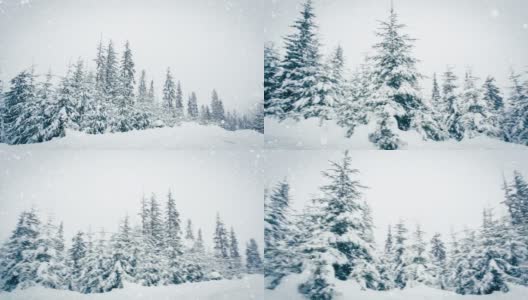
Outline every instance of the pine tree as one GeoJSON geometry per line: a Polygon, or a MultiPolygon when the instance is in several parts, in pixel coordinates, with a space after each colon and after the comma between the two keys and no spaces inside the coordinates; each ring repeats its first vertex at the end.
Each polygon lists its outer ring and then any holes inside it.
{"type": "Polygon", "coordinates": [[[71,279],[69,288],[74,291],[78,291],[82,289],[81,281],[83,278],[83,271],[82,273],[83,265],[83,260],[87,253],[87,249],[84,234],[82,231],[78,231],[72,240],[72,245],[69,251],[69,260],[70,264],[69,266],[71,279]]]}
{"type": "Polygon", "coordinates": [[[176,89],[176,96],[174,102],[176,119],[180,122],[183,120],[184,116],[183,94],[182,91],[180,81],[178,81],[176,89]]]}
{"type": "Polygon", "coordinates": [[[189,98],[187,106],[187,115],[189,120],[193,121],[197,121],[199,117],[199,111],[198,107],[197,98],[195,92],[192,92],[189,98]]]}
{"type": "Polygon", "coordinates": [[[433,273],[435,280],[435,286],[441,289],[447,289],[447,253],[443,242],[439,233],[436,233],[432,238],[430,244],[430,254],[431,262],[433,266],[433,273]]]}
{"type": "Polygon", "coordinates": [[[166,249],[165,248],[169,262],[169,282],[176,284],[184,282],[184,274],[185,270],[182,270],[182,264],[181,257],[183,253],[183,245],[181,235],[181,225],[178,211],[176,209],[175,201],[170,190],[169,190],[167,199],[165,225],[166,249]]]}
{"type": "Polygon", "coordinates": [[[225,113],[222,101],[219,99],[218,94],[215,89],[214,91],[213,89],[211,99],[211,103],[210,107],[211,109],[210,113],[211,117],[211,121],[219,125],[223,124],[225,121],[225,113]]]}
{"type": "Polygon", "coordinates": [[[434,285],[434,280],[432,271],[432,267],[426,254],[426,243],[424,239],[424,232],[418,224],[414,233],[414,237],[411,249],[410,263],[407,268],[406,272],[409,276],[408,281],[406,286],[410,287],[421,284],[423,285],[430,286],[434,285]]]}
{"type": "Polygon", "coordinates": [[[227,231],[224,224],[220,218],[219,214],[217,214],[216,221],[216,226],[213,239],[214,245],[213,250],[214,248],[214,256],[216,259],[216,265],[215,270],[224,276],[229,276],[229,272],[226,269],[229,258],[229,240],[227,231]]]}
{"type": "Polygon", "coordinates": [[[301,250],[305,255],[305,270],[310,270],[311,275],[305,283],[301,284],[299,288],[301,292],[309,297],[321,297],[327,299],[335,293],[332,282],[334,277],[340,280],[353,280],[362,288],[377,289],[380,281],[379,273],[376,267],[378,263],[373,244],[364,238],[364,233],[368,231],[369,224],[364,222],[361,195],[362,184],[351,177],[357,174],[358,170],[351,168],[351,159],[347,151],[341,163],[331,162],[331,167],[322,174],[330,182],[320,188],[323,197],[315,199],[316,209],[311,217],[314,223],[304,230],[309,230],[309,239],[301,245],[301,250]]]}
{"type": "Polygon", "coordinates": [[[165,117],[166,122],[165,123],[170,125],[170,126],[174,125],[175,111],[175,103],[176,93],[175,86],[172,75],[169,67],[167,70],[166,78],[163,89],[163,106],[165,117]]]}
{"type": "Polygon", "coordinates": [[[528,145],[528,95],[527,88],[523,87],[520,81],[520,75],[519,75],[512,71],[510,78],[512,86],[511,87],[511,94],[508,100],[509,100],[510,108],[507,114],[504,127],[506,141],[527,145],[528,145]]]}
{"type": "Polygon", "coordinates": [[[155,102],[154,82],[155,81],[151,80],[147,96],[148,101],[150,104],[154,104],[155,102]]]}
{"type": "Polygon", "coordinates": [[[111,257],[113,268],[119,276],[116,275],[116,282],[112,285],[115,287],[121,286],[123,281],[133,282],[136,275],[135,264],[136,258],[133,252],[133,242],[132,229],[129,222],[128,214],[124,219],[116,235],[114,235],[112,239],[111,250],[112,250],[111,257]],[[121,282],[117,281],[118,278],[121,282]]]}
{"type": "Polygon", "coordinates": [[[369,134],[369,139],[381,149],[392,150],[400,148],[403,144],[397,135],[398,130],[407,131],[412,128],[416,130],[426,139],[439,140],[443,138],[438,125],[430,116],[430,109],[423,101],[420,94],[418,81],[422,76],[416,69],[416,64],[418,60],[413,57],[411,52],[414,40],[399,31],[406,26],[398,22],[397,15],[391,7],[389,21],[381,22],[381,26],[377,34],[382,40],[373,47],[377,52],[373,57],[373,72],[376,85],[374,91],[367,104],[370,108],[378,126],[375,132],[369,134]]]}
{"type": "Polygon", "coordinates": [[[60,248],[64,249],[64,241],[56,235],[62,234],[57,227],[53,224],[50,218],[47,223],[43,226],[40,234],[36,242],[36,249],[35,260],[39,265],[34,279],[37,284],[48,288],[61,289],[66,286],[66,267],[64,261],[64,257],[60,252],[60,248]]]}
{"type": "Polygon", "coordinates": [[[49,140],[54,137],[64,137],[66,133],[66,129],[78,130],[80,118],[79,113],[79,107],[78,90],[76,82],[78,79],[70,76],[70,71],[69,74],[62,80],[60,88],[57,94],[57,101],[49,105],[44,112],[49,118],[43,133],[44,140],[49,140]]]}
{"type": "Polygon", "coordinates": [[[194,234],[193,230],[192,221],[189,219],[188,218],[186,229],[186,233],[185,238],[190,240],[194,241],[194,234]]]}
{"type": "Polygon", "coordinates": [[[104,93],[106,85],[106,66],[107,60],[105,52],[107,52],[106,51],[103,46],[102,39],[101,39],[98,46],[97,51],[97,55],[95,60],[96,66],[95,84],[96,90],[99,96],[102,97],[104,93]]]}
{"type": "Polygon", "coordinates": [[[281,86],[277,89],[273,103],[275,114],[279,118],[283,119],[287,117],[297,118],[302,117],[306,118],[313,117],[318,117],[319,110],[328,106],[329,104],[322,101],[319,84],[321,69],[321,56],[319,52],[320,46],[316,32],[317,28],[312,0],[307,0],[302,6],[300,17],[296,20],[292,26],[295,30],[294,34],[288,35],[285,39],[285,55],[280,66],[281,70],[277,76],[281,86]]]}
{"type": "Polygon", "coordinates": [[[328,58],[328,61],[324,64],[322,66],[320,77],[321,86],[320,93],[321,102],[326,104],[316,109],[315,114],[321,118],[321,120],[326,120],[335,119],[335,108],[345,101],[346,95],[346,81],[344,78],[344,56],[342,47],[339,45],[331,54],[328,58]]]}
{"type": "Polygon", "coordinates": [[[294,254],[291,253],[290,240],[292,232],[291,216],[292,214],[290,206],[291,201],[289,192],[290,188],[289,184],[285,179],[277,184],[271,193],[265,207],[265,215],[264,219],[265,225],[264,231],[265,235],[265,246],[264,257],[265,261],[264,268],[264,273],[266,280],[266,288],[272,289],[279,285],[282,278],[292,272],[292,265],[296,264],[292,260],[294,254]]]}
{"type": "Polygon", "coordinates": [[[108,45],[106,49],[106,55],[103,57],[107,60],[104,65],[105,68],[104,73],[104,84],[103,89],[107,100],[111,103],[115,104],[117,100],[116,98],[118,94],[119,90],[119,83],[118,68],[117,55],[114,49],[113,42],[110,40],[108,45]]]}
{"type": "Polygon", "coordinates": [[[232,226],[230,231],[229,238],[229,252],[230,270],[231,276],[238,277],[242,272],[242,267],[241,254],[240,256],[238,241],[235,234],[233,227],[232,226]]]}
{"type": "Polygon", "coordinates": [[[493,136],[498,136],[498,126],[496,116],[491,112],[492,106],[481,95],[481,91],[476,86],[475,82],[477,78],[473,76],[470,70],[465,75],[464,87],[459,106],[461,117],[455,120],[459,129],[460,139],[465,138],[473,138],[482,134],[493,136]]]}
{"type": "Polygon", "coordinates": [[[367,124],[367,114],[365,110],[367,106],[366,102],[372,94],[373,90],[373,74],[371,62],[372,60],[366,57],[364,63],[353,73],[352,78],[348,83],[348,86],[345,91],[345,99],[337,105],[338,124],[346,129],[346,137],[351,137],[353,134],[356,126],[367,124]]]}
{"type": "Polygon", "coordinates": [[[257,243],[253,237],[246,245],[246,269],[248,274],[259,274],[263,272],[263,266],[260,254],[257,243]]]}
{"type": "Polygon", "coordinates": [[[265,114],[272,116],[275,114],[275,105],[274,101],[276,92],[280,85],[280,83],[278,80],[278,76],[280,69],[280,60],[278,52],[275,48],[273,43],[266,43],[264,46],[264,106],[265,114]]]}
{"type": "Polygon", "coordinates": [[[391,290],[394,286],[394,277],[395,277],[393,272],[394,268],[393,264],[394,252],[394,245],[391,225],[388,226],[387,236],[385,242],[383,254],[381,257],[381,262],[379,266],[380,272],[380,276],[381,280],[379,288],[381,290],[391,290]]]}
{"type": "Polygon", "coordinates": [[[0,284],[1,290],[8,291],[12,291],[17,288],[23,289],[36,285],[35,276],[40,265],[37,260],[38,246],[38,241],[40,234],[40,222],[34,210],[22,212],[18,220],[17,226],[4,246],[2,250],[2,263],[0,267],[0,284]]]}
{"type": "Polygon", "coordinates": [[[148,97],[146,81],[146,71],[144,70],[142,70],[138,86],[137,102],[140,103],[148,103],[148,97]]]}
{"type": "Polygon", "coordinates": [[[505,200],[503,203],[507,206],[513,225],[524,227],[528,230],[528,183],[519,171],[515,170],[513,173],[513,181],[510,185],[506,181],[504,182],[505,200]]]}
{"type": "Polygon", "coordinates": [[[6,93],[4,102],[5,110],[3,117],[3,122],[5,129],[6,141],[10,144],[20,144],[40,142],[43,140],[42,135],[43,119],[42,105],[36,96],[35,77],[32,71],[23,71],[11,80],[11,89],[6,93]]]}
{"type": "Polygon", "coordinates": [[[448,67],[443,76],[442,92],[443,96],[443,101],[446,108],[445,116],[443,119],[446,124],[448,132],[450,137],[457,140],[461,140],[463,136],[462,130],[463,130],[457,120],[459,119],[462,113],[459,102],[459,96],[456,91],[458,87],[456,82],[458,79],[454,73],[452,68],[448,67]]]}
{"type": "Polygon", "coordinates": [[[402,289],[406,287],[409,279],[409,275],[407,272],[407,268],[409,264],[409,254],[407,248],[407,235],[408,231],[403,221],[401,221],[395,225],[396,233],[394,243],[394,248],[393,252],[394,254],[392,263],[393,263],[394,284],[398,288],[402,289]]]}

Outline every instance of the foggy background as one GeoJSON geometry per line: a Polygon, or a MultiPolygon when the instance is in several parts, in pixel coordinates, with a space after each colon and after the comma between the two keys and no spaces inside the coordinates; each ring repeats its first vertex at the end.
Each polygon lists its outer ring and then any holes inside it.
{"type": "Polygon", "coordinates": [[[211,248],[217,211],[228,228],[234,226],[241,251],[245,253],[245,244],[251,238],[255,238],[263,252],[263,187],[262,168],[258,153],[249,151],[96,151],[54,150],[4,152],[0,151],[0,241],[4,241],[14,229],[20,212],[36,207],[45,223],[48,215],[53,215],[56,221],[63,221],[66,240],[70,244],[72,235],[79,230],[99,231],[103,226],[106,232],[115,232],[127,213],[131,219],[132,224],[140,224],[139,212],[142,194],[149,196],[154,191],[162,208],[165,208],[167,192],[171,188],[184,230],[188,218],[192,219],[195,232],[201,227],[206,247],[211,248]]]}
{"type": "MultiPolygon", "coordinates": [[[[429,96],[433,72],[441,73],[446,70],[446,65],[454,66],[461,86],[460,76],[464,74],[466,67],[472,67],[474,75],[480,78],[481,85],[488,74],[495,77],[503,90],[510,85],[508,78],[512,66],[518,72],[525,72],[528,66],[528,57],[526,53],[528,46],[528,2],[524,0],[445,0],[441,1],[425,0],[393,0],[395,9],[400,21],[408,26],[402,30],[416,40],[413,52],[420,61],[417,69],[424,75],[430,77],[423,80],[421,85],[425,96],[429,96]]],[[[347,65],[353,69],[362,62],[365,54],[372,53],[372,46],[380,39],[373,34],[379,26],[378,20],[387,21],[391,0],[314,0],[316,21],[319,26],[320,39],[325,55],[340,43],[343,47],[347,65]]],[[[264,40],[274,42],[278,47],[283,48],[282,37],[292,32],[290,27],[299,16],[299,11],[304,0],[292,0],[288,1],[266,0],[267,12],[265,23],[264,40]]]]}
{"type": "MultiPolygon", "coordinates": [[[[393,225],[401,219],[405,220],[410,233],[414,230],[417,223],[421,224],[428,241],[436,231],[442,234],[444,242],[449,242],[451,230],[458,232],[466,227],[475,228],[481,225],[483,209],[492,208],[496,217],[506,214],[506,206],[500,203],[504,200],[502,175],[511,181],[513,169],[518,169],[528,180],[528,162],[525,151],[436,151],[350,151],[352,167],[361,171],[356,178],[369,189],[363,190],[364,197],[371,206],[375,228],[375,237],[378,245],[383,245],[389,223],[393,225]]],[[[268,151],[265,157],[265,177],[264,184],[271,191],[278,181],[286,177],[290,183],[293,207],[300,210],[319,193],[318,187],[329,182],[320,173],[329,168],[329,160],[342,161],[343,151],[297,150],[299,151],[268,151]]]]}
{"type": "Polygon", "coordinates": [[[181,80],[185,103],[191,91],[196,91],[199,104],[210,103],[211,91],[216,88],[227,109],[247,110],[253,108],[258,100],[262,99],[263,57],[262,23],[263,1],[233,0],[107,0],[103,1],[85,0],[0,0],[0,79],[6,82],[22,70],[35,64],[37,73],[44,74],[51,68],[52,72],[63,76],[69,63],[75,63],[78,57],[82,57],[91,69],[95,68],[94,58],[101,35],[105,44],[112,38],[120,60],[125,41],[129,39],[135,65],[137,83],[142,69],[146,69],[148,82],[154,78],[157,100],[161,101],[161,93],[167,67],[171,67],[174,80],[181,80]]]}

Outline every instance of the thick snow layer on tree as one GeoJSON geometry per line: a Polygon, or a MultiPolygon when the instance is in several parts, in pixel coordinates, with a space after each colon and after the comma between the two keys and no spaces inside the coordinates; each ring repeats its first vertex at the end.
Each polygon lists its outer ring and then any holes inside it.
{"type": "Polygon", "coordinates": [[[39,300],[88,299],[92,300],[103,299],[107,300],[118,299],[126,299],[130,300],[139,299],[150,299],[167,300],[171,299],[186,300],[226,299],[233,300],[239,300],[264,299],[263,275],[250,275],[241,279],[235,280],[230,280],[212,281],[197,283],[187,283],[179,285],[175,285],[152,287],[146,287],[139,285],[130,283],[126,284],[124,289],[117,289],[107,293],[99,294],[83,294],[76,292],[61,290],[57,290],[40,287],[34,287],[23,290],[16,290],[13,292],[0,292],[0,299],[5,300],[39,300]]]}
{"type": "MultiPolygon", "coordinates": [[[[180,126],[150,129],[126,132],[110,133],[96,135],[92,135],[76,131],[67,130],[65,138],[55,138],[51,141],[38,144],[31,147],[40,148],[64,148],[77,149],[81,148],[98,149],[149,149],[153,148],[158,149],[232,149],[257,149],[262,147],[263,143],[263,135],[253,130],[249,130],[229,131],[213,125],[208,126],[191,123],[185,123],[180,126]]],[[[23,145],[18,147],[27,147],[23,145]]]]}
{"type": "MultiPolygon", "coordinates": [[[[507,293],[497,292],[490,295],[460,295],[453,292],[436,289],[424,286],[418,286],[402,290],[396,289],[389,291],[374,291],[370,290],[362,291],[356,283],[336,280],[336,290],[342,294],[336,300],[354,299],[369,300],[515,300],[526,299],[528,292],[528,287],[516,286],[511,286],[511,291],[507,293]]],[[[297,290],[297,286],[304,280],[303,275],[291,275],[283,279],[282,283],[274,290],[266,290],[265,295],[266,299],[307,300],[297,290]]]]}
{"type": "MultiPolygon", "coordinates": [[[[266,148],[276,149],[280,148],[285,149],[339,149],[346,148],[351,149],[374,150],[378,148],[368,140],[368,134],[374,131],[376,125],[372,123],[356,127],[353,135],[349,138],[346,137],[346,129],[339,126],[333,121],[325,121],[321,124],[319,119],[314,118],[297,121],[290,119],[281,122],[272,118],[265,118],[265,144],[266,148]]],[[[455,140],[449,140],[440,142],[432,141],[424,141],[419,133],[411,129],[410,131],[398,131],[399,136],[406,144],[401,149],[486,149],[527,150],[526,146],[506,142],[484,136],[479,136],[472,139],[466,139],[459,142],[455,140]]]]}

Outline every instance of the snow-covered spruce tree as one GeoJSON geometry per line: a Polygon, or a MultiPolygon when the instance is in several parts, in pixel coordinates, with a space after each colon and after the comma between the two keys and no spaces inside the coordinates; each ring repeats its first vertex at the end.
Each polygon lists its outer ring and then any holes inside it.
{"type": "Polygon", "coordinates": [[[478,240],[476,232],[469,229],[464,229],[464,235],[458,242],[457,240],[458,246],[457,253],[450,258],[453,260],[451,271],[451,282],[452,288],[456,293],[464,295],[467,294],[475,294],[478,289],[477,282],[475,278],[477,271],[475,263],[481,250],[478,240]]]}
{"type": "Polygon", "coordinates": [[[272,100],[273,114],[280,119],[284,119],[289,117],[297,119],[301,117],[307,118],[319,116],[319,112],[329,106],[321,96],[321,87],[320,83],[321,67],[321,57],[319,49],[320,45],[317,37],[315,19],[313,4],[311,0],[307,0],[303,5],[299,17],[292,26],[294,32],[286,37],[284,41],[285,45],[285,55],[280,65],[280,70],[277,77],[280,84],[272,100]]]}
{"type": "Polygon", "coordinates": [[[299,291],[311,299],[331,299],[336,293],[333,282],[337,280],[350,280],[362,288],[379,289],[380,278],[377,268],[378,261],[375,255],[374,244],[364,239],[369,224],[364,221],[364,206],[362,205],[360,189],[364,187],[357,180],[351,178],[359,172],[351,167],[351,159],[347,151],[340,163],[331,162],[331,167],[322,174],[330,182],[320,188],[323,197],[315,199],[316,206],[312,211],[312,225],[303,229],[309,231],[309,237],[301,244],[300,249],[304,256],[303,269],[308,275],[307,281],[299,285],[299,291]]]}
{"type": "Polygon", "coordinates": [[[263,265],[262,261],[258,247],[258,245],[255,239],[251,238],[249,242],[246,245],[246,270],[248,274],[261,274],[263,271],[263,265]]]}
{"type": "Polygon", "coordinates": [[[509,99],[508,99],[510,107],[507,113],[506,119],[504,122],[505,137],[506,141],[527,145],[528,145],[528,84],[522,85],[520,75],[512,71],[510,76],[511,84],[511,93],[509,99]]]}
{"type": "Polygon", "coordinates": [[[84,277],[83,270],[83,265],[84,259],[87,253],[87,248],[83,231],[78,231],[72,239],[72,247],[68,250],[69,260],[68,258],[69,265],[70,281],[69,285],[69,289],[73,291],[81,291],[84,287],[82,281],[84,277]]]}
{"type": "Polygon", "coordinates": [[[491,76],[488,76],[485,81],[482,88],[483,95],[484,99],[488,104],[488,105],[492,107],[492,110],[496,112],[500,112],[504,111],[504,100],[501,94],[500,90],[495,81],[495,78],[491,76]]]}
{"type": "Polygon", "coordinates": [[[483,212],[483,222],[480,235],[479,247],[480,251],[472,265],[476,271],[474,276],[476,283],[476,288],[470,293],[475,294],[490,294],[496,291],[501,291],[505,292],[509,291],[508,282],[521,283],[520,278],[520,271],[518,267],[510,264],[507,258],[510,253],[501,243],[504,237],[499,223],[494,219],[491,210],[483,212]]]}
{"type": "Polygon", "coordinates": [[[505,198],[504,204],[506,205],[513,224],[519,226],[528,230],[528,183],[519,171],[515,170],[513,173],[513,181],[509,185],[505,180],[504,184],[505,198]]]}
{"type": "Polygon", "coordinates": [[[251,116],[252,114],[252,118],[250,121],[250,129],[254,130],[260,133],[264,134],[265,125],[264,124],[264,109],[263,104],[264,103],[260,102],[256,104],[255,109],[252,111],[251,116]]]}
{"type": "Polygon", "coordinates": [[[174,100],[174,106],[176,119],[180,122],[184,119],[184,112],[183,95],[180,81],[177,82],[176,91],[176,96],[174,100]]]}
{"type": "Polygon", "coordinates": [[[413,40],[407,34],[403,34],[399,31],[406,26],[399,23],[395,11],[391,8],[389,20],[381,23],[377,36],[381,38],[380,42],[374,45],[376,53],[373,57],[373,69],[375,84],[375,90],[367,102],[367,106],[371,112],[371,117],[377,124],[377,130],[369,135],[369,139],[381,149],[392,150],[400,148],[403,144],[398,135],[398,130],[407,131],[411,129],[417,130],[425,139],[438,140],[443,140],[443,134],[437,123],[431,116],[430,108],[422,100],[419,89],[418,80],[421,76],[416,69],[417,59],[412,56],[413,40]]]}
{"type": "Polygon", "coordinates": [[[401,221],[395,225],[396,233],[394,240],[393,256],[392,261],[394,280],[395,287],[402,289],[406,287],[409,279],[409,275],[407,272],[407,268],[409,264],[409,251],[407,243],[408,238],[407,235],[408,231],[403,221],[401,221]]]}
{"type": "Polygon", "coordinates": [[[163,89],[163,94],[162,103],[164,119],[166,125],[173,126],[175,123],[175,101],[176,95],[175,84],[169,67],[167,70],[166,77],[163,89]]]}
{"type": "Polygon", "coordinates": [[[137,100],[138,103],[147,103],[148,101],[148,97],[146,81],[146,71],[144,70],[142,70],[139,81],[138,85],[137,100]]]}
{"type": "Polygon", "coordinates": [[[165,224],[165,252],[169,263],[168,268],[168,282],[175,284],[183,283],[185,280],[185,273],[184,262],[182,261],[183,247],[181,223],[178,211],[177,212],[175,201],[170,190],[169,191],[167,197],[165,224]]]}
{"type": "Polygon", "coordinates": [[[431,102],[433,118],[434,118],[439,126],[443,131],[447,133],[447,128],[445,123],[448,113],[448,106],[447,101],[441,94],[440,87],[437,78],[437,74],[433,73],[432,89],[431,96],[431,102]]]}
{"type": "Polygon", "coordinates": [[[316,115],[322,120],[336,119],[336,108],[341,103],[345,101],[347,84],[344,72],[344,59],[342,47],[339,45],[330,55],[325,63],[321,67],[321,72],[319,80],[320,82],[320,102],[325,103],[325,105],[321,106],[316,109],[316,115]]]}
{"type": "Polygon", "coordinates": [[[460,124],[457,120],[461,117],[462,113],[460,105],[460,96],[457,91],[458,87],[457,82],[458,78],[455,74],[452,67],[448,66],[446,70],[443,75],[442,92],[442,98],[444,103],[445,111],[445,115],[443,118],[443,120],[446,125],[449,137],[457,140],[461,140],[463,136],[463,129],[460,124]]]}
{"type": "MultiPolygon", "coordinates": [[[[188,219],[185,232],[185,236],[183,246],[183,260],[186,264],[185,269],[185,282],[196,282],[200,281],[204,279],[204,265],[202,249],[198,250],[197,240],[195,237],[192,222],[190,219],[188,219]]],[[[203,241],[200,241],[201,245],[198,247],[203,247],[203,241]]]]}
{"type": "Polygon", "coordinates": [[[21,289],[30,287],[36,285],[36,274],[40,266],[37,260],[38,246],[37,242],[40,237],[40,222],[34,210],[22,212],[15,229],[2,249],[2,256],[0,268],[0,289],[6,291],[12,291],[17,288],[21,289]]]}
{"type": "Polygon", "coordinates": [[[152,79],[149,86],[147,97],[148,101],[151,105],[154,105],[156,101],[155,98],[154,82],[152,79]]]}
{"type": "Polygon", "coordinates": [[[384,249],[382,255],[380,255],[379,271],[380,275],[380,281],[379,290],[389,290],[394,288],[394,272],[393,274],[394,269],[393,265],[394,251],[394,245],[391,225],[388,226],[387,235],[385,242],[384,249]]]}
{"type": "Polygon", "coordinates": [[[264,233],[265,233],[264,264],[264,273],[266,281],[266,288],[273,289],[278,285],[283,277],[293,272],[296,264],[295,259],[296,254],[292,249],[292,212],[290,207],[291,201],[289,192],[290,188],[289,183],[285,180],[279,182],[271,192],[265,204],[265,215],[264,220],[265,224],[264,233]]]}
{"type": "Polygon", "coordinates": [[[187,107],[187,118],[192,121],[197,121],[199,117],[199,111],[198,107],[197,98],[195,92],[192,92],[190,96],[189,97],[187,107]]]}
{"type": "Polygon", "coordinates": [[[409,264],[407,267],[406,273],[408,274],[408,279],[406,287],[412,287],[418,285],[434,286],[434,279],[433,268],[429,261],[426,252],[427,244],[424,238],[424,232],[418,224],[415,231],[414,231],[409,264]]]}
{"type": "Polygon", "coordinates": [[[108,103],[117,104],[117,98],[119,91],[119,71],[118,64],[117,55],[114,48],[113,42],[110,40],[106,49],[106,54],[103,56],[105,60],[104,65],[104,78],[103,89],[105,97],[108,103]]]}
{"type": "Polygon", "coordinates": [[[79,99],[77,98],[79,89],[75,82],[75,80],[70,71],[62,80],[59,91],[57,93],[57,98],[55,102],[49,104],[46,108],[44,112],[48,119],[45,127],[43,131],[44,140],[49,140],[54,137],[64,137],[66,129],[78,130],[79,128],[80,117],[79,112],[79,99]]]}
{"type": "Polygon", "coordinates": [[[66,280],[67,271],[65,261],[64,252],[64,242],[62,234],[62,223],[60,229],[55,225],[50,218],[42,228],[37,242],[35,259],[39,265],[34,278],[35,282],[40,285],[48,288],[61,289],[67,287],[66,280]]]}
{"type": "Polygon", "coordinates": [[[492,113],[492,103],[487,102],[482,96],[481,90],[477,87],[475,82],[477,78],[473,76],[471,70],[468,70],[465,75],[464,86],[460,100],[459,107],[461,114],[459,118],[454,120],[455,123],[458,123],[457,127],[461,130],[459,140],[465,138],[473,138],[480,135],[496,136],[499,134],[498,129],[498,122],[495,114],[492,113]]]}
{"type": "Polygon", "coordinates": [[[432,238],[430,242],[430,251],[429,255],[431,260],[432,271],[434,278],[433,286],[442,289],[446,289],[448,284],[447,263],[447,254],[445,246],[443,242],[439,233],[435,233],[432,238]]]}
{"type": "Polygon", "coordinates": [[[227,231],[224,224],[220,218],[219,214],[217,214],[216,219],[216,223],[213,240],[214,244],[214,256],[216,260],[214,268],[214,271],[219,273],[223,277],[228,277],[229,275],[228,267],[229,259],[229,240],[227,231]]]}
{"type": "Polygon", "coordinates": [[[348,82],[348,86],[345,90],[345,99],[337,104],[336,111],[338,119],[338,124],[347,130],[346,135],[348,138],[352,136],[357,125],[365,125],[367,122],[367,113],[365,110],[366,105],[365,102],[371,95],[373,91],[373,78],[371,61],[367,56],[365,60],[352,75],[352,79],[348,82]]]}
{"type": "Polygon", "coordinates": [[[119,273],[119,280],[130,282],[134,282],[136,274],[135,264],[136,265],[137,258],[133,252],[133,235],[128,216],[126,216],[121,224],[117,233],[112,236],[110,247],[111,247],[111,254],[112,267],[117,280],[117,273],[119,273]]]}
{"type": "Polygon", "coordinates": [[[141,250],[138,262],[138,266],[136,274],[136,278],[139,283],[145,286],[151,286],[160,284],[167,278],[165,270],[167,265],[167,262],[163,255],[164,243],[164,229],[161,210],[160,206],[154,194],[152,194],[149,201],[146,203],[145,208],[141,213],[147,214],[142,218],[144,223],[142,229],[145,233],[143,235],[143,246],[141,250]]]}
{"type": "Polygon", "coordinates": [[[36,89],[34,72],[32,71],[23,71],[16,76],[11,81],[11,87],[4,97],[4,110],[3,121],[5,133],[5,140],[10,144],[19,144],[34,143],[43,141],[43,134],[42,130],[44,125],[43,101],[36,96],[36,89]]]}
{"type": "Polygon", "coordinates": [[[211,106],[210,116],[211,114],[211,121],[216,124],[221,125],[225,122],[225,114],[224,107],[222,102],[219,98],[218,94],[215,89],[212,92],[210,108],[211,106]]]}
{"type": "Polygon", "coordinates": [[[239,249],[238,241],[235,233],[233,227],[231,227],[229,235],[229,270],[231,277],[238,278],[243,273],[242,264],[242,260],[239,249]]]}
{"type": "Polygon", "coordinates": [[[264,44],[264,106],[265,114],[271,116],[275,115],[275,111],[276,107],[274,102],[276,92],[280,85],[278,78],[280,67],[280,58],[278,53],[273,43],[269,42],[264,44]]]}

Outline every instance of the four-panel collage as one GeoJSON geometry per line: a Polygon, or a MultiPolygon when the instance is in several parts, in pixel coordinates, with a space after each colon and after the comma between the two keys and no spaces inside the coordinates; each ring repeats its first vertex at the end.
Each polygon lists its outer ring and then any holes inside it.
{"type": "Polygon", "coordinates": [[[127,0],[0,0],[0,300],[113,299],[242,300],[514,300],[528,299],[528,36],[528,4],[521,0],[127,0]]]}

